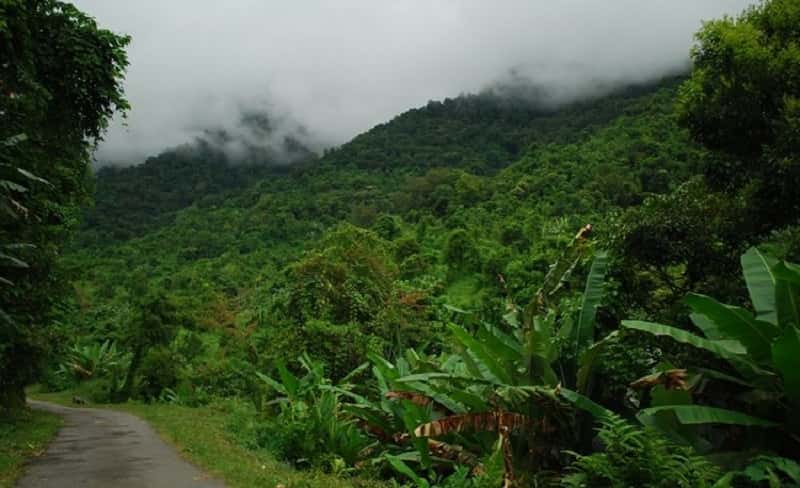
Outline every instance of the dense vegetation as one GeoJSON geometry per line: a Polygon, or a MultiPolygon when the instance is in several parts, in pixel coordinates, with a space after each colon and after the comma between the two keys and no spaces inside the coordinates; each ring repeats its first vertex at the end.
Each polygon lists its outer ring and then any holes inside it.
{"type": "Polygon", "coordinates": [[[54,320],[53,308],[69,283],[57,274],[54,265],[69,230],[74,227],[79,207],[87,197],[86,178],[93,145],[101,136],[111,115],[128,107],[120,86],[127,61],[125,49],[129,39],[98,28],[94,21],[71,5],[52,0],[1,0],[0,6],[0,151],[0,301],[0,411],[21,405],[24,401],[23,386],[36,378],[38,367],[51,339],[49,324],[54,320]]]}
{"type": "Polygon", "coordinates": [[[48,310],[47,337],[57,337],[38,377],[47,390],[76,389],[97,403],[137,399],[192,407],[211,404],[227,411],[229,434],[245,448],[268,451],[299,469],[321,469],[341,477],[388,478],[418,486],[709,486],[780,486],[800,483],[798,423],[792,413],[800,401],[800,266],[800,196],[800,83],[800,2],[773,0],[740,15],[705,24],[692,53],[695,68],[686,77],[666,79],[555,109],[533,100],[504,98],[492,93],[462,96],[411,110],[318,157],[307,154],[289,166],[267,161],[233,164],[207,141],[168,151],[137,167],[101,170],[96,174],[97,206],[85,210],[83,224],[59,261],[60,283],[72,285],[48,310]]]}

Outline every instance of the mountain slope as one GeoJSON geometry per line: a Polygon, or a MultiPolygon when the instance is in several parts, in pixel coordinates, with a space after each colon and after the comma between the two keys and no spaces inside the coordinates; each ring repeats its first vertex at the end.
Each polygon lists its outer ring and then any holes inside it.
{"type": "Polygon", "coordinates": [[[506,275],[512,295],[524,296],[545,270],[554,250],[581,225],[591,220],[602,233],[607,212],[639,203],[649,192],[665,192],[693,174],[700,154],[674,122],[671,110],[677,82],[671,79],[658,85],[632,90],[547,113],[507,103],[493,107],[487,97],[465,97],[407,112],[311,162],[245,176],[221,163],[209,162],[200,178],[187,161],[178,163],[174,157],[151,160],[145,167],[98,175],[98,208],[114,208],[114,218],[89,220],[73,251],[63,261],[75,275],[84,311],[127,301],[130,289],[143,280],[168,291],[184,312],[211,326],[237,327],[252,323],[286,288],[284,269],[316,246],[328,230],[347,222],[373,230],[385,240],[407,286],[424,288],[428,297],[479,308],[500,296],[496,274],[506,275]],[[134,191],[126,199],[110,198],[107,188],[139,188],[156,180],[176,194],[159,202],[138,202],[134,191]],[[109,239],[121,221],[150,220],[150,213],[170,218],[138,227],[139,236],[129,240],[109,239]],[[457,260],[452,248],[458,239],[465,239],[468,247],[457,260]],[[514,144],[488,142],[493,127],[506,133],[499,140],[514,144]],[[212,179],[217,186],[200,187],[212,179]]]}

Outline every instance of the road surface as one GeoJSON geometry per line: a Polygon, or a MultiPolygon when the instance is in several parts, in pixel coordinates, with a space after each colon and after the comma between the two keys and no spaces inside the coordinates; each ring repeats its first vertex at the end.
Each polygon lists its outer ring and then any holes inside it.
{"type": "Polygon", "coordinates": [[[18,484],[18,488],[84,488],[223,488],[223,484],[207,475],[180,457],[175,450],[164,443],[147,423],[132,415],[115,411],[86,408],[69,408],[44,402],[28,401],[33,408],[55,413],[63,417],[66,421],[57,436],[44,453],[30,462],[25,474],[18,484]]]}

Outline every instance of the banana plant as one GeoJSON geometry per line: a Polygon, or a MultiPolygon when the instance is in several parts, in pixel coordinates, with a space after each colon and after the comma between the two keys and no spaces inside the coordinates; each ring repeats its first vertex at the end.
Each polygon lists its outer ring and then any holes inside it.
{"type": "MultiPolygon", "coordinates": [[[[746,412],[692,403],[691,395],[673,395],[679,402],[668,402],[641,410],[637,417],[644,423],[665,429],[668,422],[680,426],[711,424],[726,424],[779,429],[800,443],[800,424],[793,419],[792,411],[800,407],[800,266],[775,260],[762,254],[755,248],[751,248],[741,258],[743,273],[753,309],[723,304],[710,297],[699,294],[689,294],[685,301],[691,311],[691,319],[702,335],[666,325],[641,321],[622,321],[622,327],[665,337],[711,354],[726,362],[732,371],[722,371],[696,367],[693,372],[710,381],[723,381],[746,390],[740,399],[766,414],[759,416],[746,412]]],[[[690,382],[678,388],[692,390],[690,382]]]]}
{"type": "Polygon", "coordinates": [[[504,486],[513,484],[513,451],[510,436],[515,433],[526,439],[528,459],[538,462],[559,451],[556,447],[574,431],[570,402],[599,413],[604,410],[579,392],[566,389],[564,385],[586,389],[597,354],[592,348],[596,310],[602,298],[608,257],[603,251],[596,254],[584,290],[581,307],[576,316],[560,308],[560,296],[578,263],[585,259],[590,249],[587,236],[592,227],[586,225],[551,268],[538,292],[526,307],[520,309],[510,302],[504,325],[479,323],[474,333],[455,323],[448,326],[456,345],[456,351],[433,360],[421,358],[411,350],[395,364],[373,356],[373,369],[383,398],[380,407],[355,404],[351,410],[372,426],[396,441],[411,441],[419,452],[418,458],[424,467],[429,466],[432,456],[462,462],[455,453],[462,453],[480,441],[480,434],[491,432],[501,441],[505,467],[504,486]]]}
{"type": "Polygon", "coordinates": [[[335,385],[326,377],[323,364],[310,358],[306,353],[297,360],[306,373],[302,376],[295,375],[282,363],[277,364],[278,379],[257,372],[256,376],[270,388],[273,399],[265,403],[277,407],[279,422],[285,426],[300,426],[304,432],[301,455],[297,460],[319,457],[323,453],[328,452],[336,455],[347,465],[353,466],[361,457],[361,453],[369,447],[369,441],[352,419],[345,416],[341,399],[343,395],[359,397],[351,392],[353,386],[349,381],[368,367],[366,363],[356,369],[335,385]]]}
{"type": "MultiPolygon", "coordinates": [[[[25,206],[23,198],[29,191],[32,185],[53,186],[50,182],[20,167],[9,159],[4,152],[0,156],[0,213],[15,221],[27,219],[31,217],[29,209],[25,206]]],[[[28,243],[5,243],[0,243],[0,270],[11,268],[20,269],[28,269],[31,265],[17,255],[19,251],[34,249],[35,245],[28,243]]],[[[18,134],[0,141],[0,148],[10,148],[28,140],[27,134],[18,134]]],[[[14,286],[14,282],[5,271],[0,276],[0,286],[14,286]]],[[[0,320],[11,326],[13,320],[0,308],[0,320]]]]}
{"type": "Polygon", "coordinates": [[[100,344],[75,345],[68,351],[67,358],[60,367],[61,374],[73,377],[77,382],[94,378],[118,376],[126,367],[129,360],[129,356],[118,351],[115,343],[107,340],[100,344]]]}

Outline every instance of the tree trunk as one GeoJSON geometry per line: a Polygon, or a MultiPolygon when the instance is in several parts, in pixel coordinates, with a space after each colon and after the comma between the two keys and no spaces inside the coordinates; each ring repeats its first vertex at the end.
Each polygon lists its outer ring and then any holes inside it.
{"type": "Polygon", "coordinates": [[[114,395],[116,396],[115,401],[120,402],[125,402],[130,398],[133,392],[133,383],[141,362],[143,354],[143,348],[138,346],[135,350],[128,369],[122,391],[114,395]]]}

